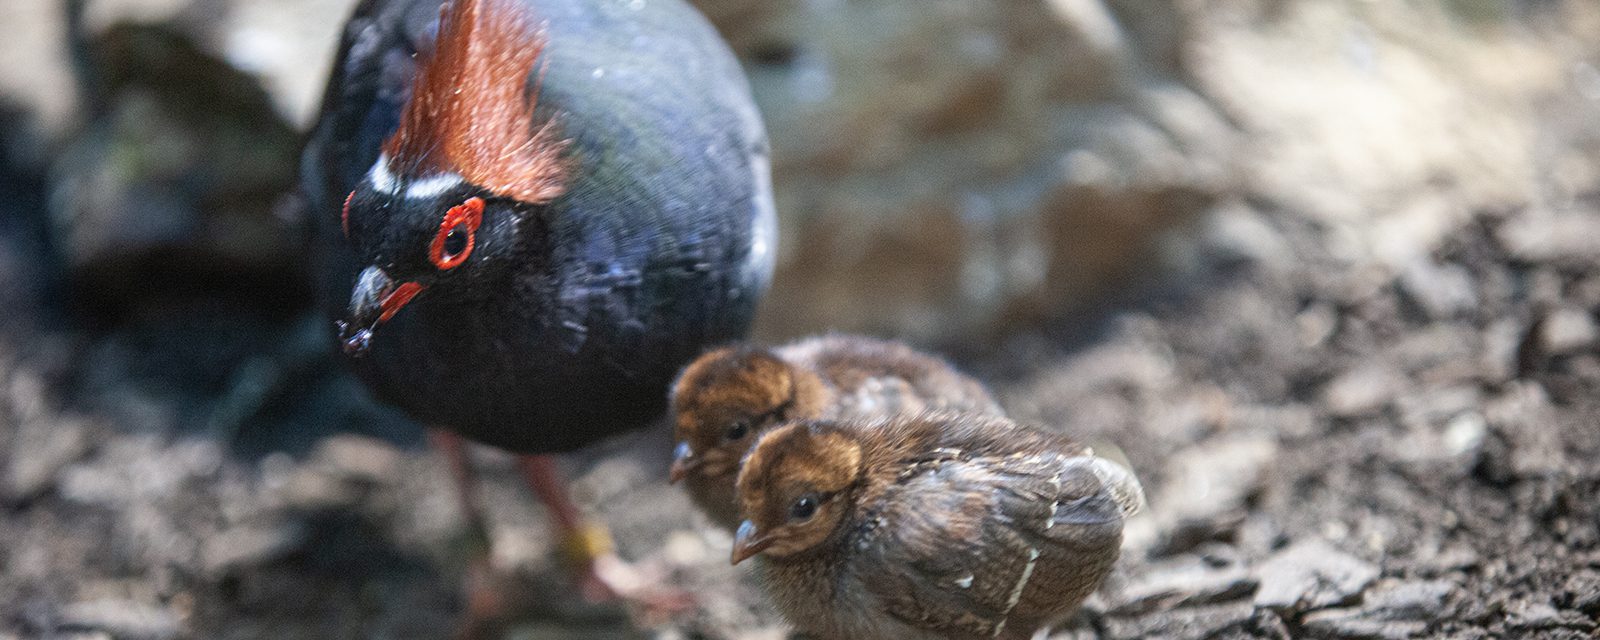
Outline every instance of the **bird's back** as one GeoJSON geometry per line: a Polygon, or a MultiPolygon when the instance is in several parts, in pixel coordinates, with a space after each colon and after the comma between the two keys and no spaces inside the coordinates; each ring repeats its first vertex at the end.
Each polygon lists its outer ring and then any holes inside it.
{"type": "Polygon", "coordinates": [[[825,335],[795,342],[780,349],[780,355],[786,360],[815,371],[838,395],[831,417],[884,416],[930,410],[968,411],[1002,416],[1004,412],[984,385],[938,357],[917,351],[902,343],[851,335],[825,335]]]}
{"type": "Polygon", "coordinates": [[[838,540],[838,548],[851,557],[850,572],[837,582],[903,625],[940,638],[1027,638],[1036,627],[1066,614],[1100,583],[1117,557],[1123,521],[1143,503],[1131,475],[1067,438],[1019,426],[1003,418],[936,412],[863,429],[870,444],[866,458],[881,461],[869,475],[858,501],[857,527],[838,540]]]}

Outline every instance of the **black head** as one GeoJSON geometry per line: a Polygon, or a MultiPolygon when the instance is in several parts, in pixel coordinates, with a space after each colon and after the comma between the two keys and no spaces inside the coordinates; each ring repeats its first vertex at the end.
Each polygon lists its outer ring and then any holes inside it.
{"type": "Polygon", "coordinates": [[[513,266],[527,263],[538,235],[537,206],[497,196],[449,172],[405,180],[389,170],[387,157],[381,157],[345,202],[341,215],[343,234],[366,267],[357,279],[346,320],[340,324],[340,338],[346,352],[356,356],[366,349],[378,326],[395,315],[417,295],[468,300],[493,293],[513,266]]]}
{"type": "Polygon", "coordinates": [[[537,209],[564,193],[568,167],[562,155],[568,143],[556,136],[554,123],[536,119],[537,61],[546,41],[543,34],[508,0],[455,0],[442,7],[437,40],[416,74],[397,129],[385,142],[381,154],[346,199],[340,219],[344,235],[365,266],[355,282],[346,319],[338,324],[345,353],[358,356],[367,350],[376,330],[417,296],[465,299],[489,294],[513,265],[526,265],[537,209]]]}

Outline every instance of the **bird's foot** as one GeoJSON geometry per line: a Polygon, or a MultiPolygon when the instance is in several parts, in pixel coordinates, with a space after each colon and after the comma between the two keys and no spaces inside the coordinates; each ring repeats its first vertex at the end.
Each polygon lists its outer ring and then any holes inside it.
{"type": "Polygon", "coordinates": [[[620,602],[640,626],[647,627],[660,625],[691,611],[697,606],[696,599],[686,591],[663,583],[664,571],[627,563],[615,555],[607,555],[595,559],[579,572],[578,582],[582,595],[591,602],[620,602]]]}
{"type": "Polygon", "coordinates": [[[572,532],[565,544],[567,556],[577,570],[576,578],[580,592],[587,601],[595,603],[621,603],[641,626],[656,626],[695,609],[697,602],[688,592],[665,584],[665,570],[660,568],[630,564],[615,554],[609,532],[602,527],[592,525],[572,532]]]}

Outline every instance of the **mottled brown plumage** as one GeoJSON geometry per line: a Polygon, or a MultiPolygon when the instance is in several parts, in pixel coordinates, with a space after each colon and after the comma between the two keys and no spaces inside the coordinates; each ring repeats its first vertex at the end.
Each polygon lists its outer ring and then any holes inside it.
{"type": "Polygon", "coordinates": [[[696,503],[714,521],[732,530],[740,520],[733,486],[740,461],[760,433],[788,420],[882,416],[936,409],[1003,414],[999,406],[981,383],[963,374],[944,361],[897,342],[845,335],[811,337],[770,350],[744,345],[710,351],[686,367],[673,387],[672,405],[678,449],[672,472],[673,481],[683,480],[696,503]]]}
{"type": "Polygon", "coordinates": [[[798,629],[825,640],[897,640],[1021,638],[1068,615],[1106,577],[1118,555],[1124,520],[1143,508],[1143,494],[1133,474],[1065,437],[1022,426],[998,416],[933,411],[876,421],[804,421],[784,425],[763,435],[747,457],[736,485],[746,519],[735,536],[734,563],[755,555],[764,588],[778,608],[798,629]]]}

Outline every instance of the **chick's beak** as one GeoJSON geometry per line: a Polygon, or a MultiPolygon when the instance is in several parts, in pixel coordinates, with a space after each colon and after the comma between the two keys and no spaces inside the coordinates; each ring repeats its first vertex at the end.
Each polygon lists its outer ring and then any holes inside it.
{"type": "Polygon", "coordinates": [[[693,451],[687,442],[679,442],[674,451],[674,459],[669,472],[669,479],[671,483],[677,483],[700,466],[701,460],[695,456],[693,451]]]}
{"type": "Polygon", "coordinates": [[[769,548],[775,541],[772,537],[759,532],[755,524],[750,520],[744,520],[737,530],[732,550],[731,562],[735,565],[769,548]]]}
{"type": "Polygon", "coordinates": [[[337,323],[342,350],[348,355],[360,357],[368,350],[373,333],[378,325],[389,320],[406,304],[424,289],[423,285],[413,282],[398,283],[380,268],[375,266],[364,269],[359,275],[351,296],[346,319],[337,323]]]}

